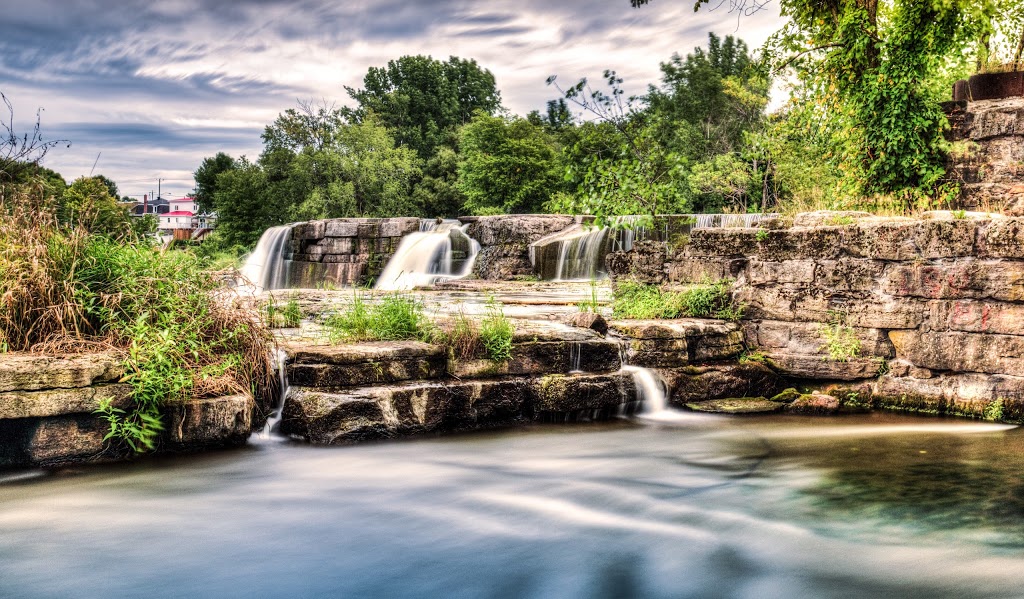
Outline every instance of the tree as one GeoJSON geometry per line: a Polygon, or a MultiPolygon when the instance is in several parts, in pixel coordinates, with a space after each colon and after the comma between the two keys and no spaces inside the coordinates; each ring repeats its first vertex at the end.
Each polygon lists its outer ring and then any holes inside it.
{"type": "Polygon", "coordinates": [[[228,247],[235,246],[252,247],[267,228],[278,225],[285,224],[289,206],[283,201],[277,185],[271,185],[264,169],[250,162],[244,156],[237,161],[236,168],[222,172],[218,177],[214,199],[214,205],[218,214],[218,234],[228,247]]]}
{"type": "Polygon", "coordinates": [[[219,152],[213,157],[206,157],[194,173],[194,179],[196,184],[193,196],[196,201],[201,212],[209,212],[213,210],[218,178],[220,174],[238,167],[235,159],[223,152],[219,152]]]}
{"type": "Polygon", "coordinates": [[[92,233],[105,235],[118,239],[128,237],[133,231],[127,209],[119,205],[115,196],[111,195],[105,179],[98,177],[79,177],[64,192],[58,208],[58,215],[64,224],[81,226],[92,233]]]}
{"type": "Polygon", "coordinates": [[[120,195],[118,187],[116,183],[104,175],[100,174],[92,177],[100,181],[107,187],[109,195],[114,198],[117,199],[120,195]]]}
{"type": "Polygon", "coordinates": [[[479,66],[475,60],[465,60],[452,56],[446,63],[421,55],[403,57],[390,61],[385,68],[371,67],[365,76],[362,89],[345,88],[349,94],[360,105],[354,110],[345,110],[345,117],[358,122],[372,113],[391,131],[398,145],[412,148],[424,161],[430,158],[452,130],[470,121],[476,111],[481,111],[492,116],[500,107],[500,94],[496,88],[493,73],[479,66]]]}
{"type": "Polygon", "coordinates": [[[524,213],[540,211],[545,202],[562,187],[561,167],[552,141],[548,139],[543,129],[521,118],[507,118],[478,113],[476,117],[461,130],[460,139],[461,156],[458,163],[459,187],[466,197],[465,209],[475,214],[524,213]]]}

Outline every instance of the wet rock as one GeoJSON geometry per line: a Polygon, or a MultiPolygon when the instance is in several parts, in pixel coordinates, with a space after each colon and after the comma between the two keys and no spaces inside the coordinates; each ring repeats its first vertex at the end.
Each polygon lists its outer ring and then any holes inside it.
{"type": "Polygon", "coordinates": [[[472,271],[481,279],[496,280],[505,280],[521,276],[532,276],[534,271],[529,252],[529,245],[544,237],[573,225],[573,217],[561,215],[503,215],[499,216],[467,217],[462,220],[469,223],[467,234],[482,245],[472,271]]]}
{"type": "Polygon", "coordinates": [[[254,402],[250,396],[244,394],[206,399],[196,399],[164,406],[165,424],[164,440],[166,444],[165,448],[192,451],[214,447],[224,447],[244,444],[252,431],[252,417],[254,402]]]}
{"type": "Polygon", "coordinates": [[[306,344],[291,342],[284,346],[289,356],[288,372],[291,385],[307,387],[331,387],[354,386],[377,383],[390,383],[399,381],[438,378],[446,374],[448,358],[446,348],[417,341],[396,341],[392,342],[368,342],[336,345],[306,344]]]}
{"type": "Polygon", "coordinates": [[[656,284],[662,282],[665,277],[666,251],[665,243],[654,241],[635,242],[632,252],[614,252],[607,255],[606,262],[606,268],[608,272],[619,278],[645,283],[656,284]]]}
{"type": "Polygon", "coordinates": [[[388,437],[393,429],[386,420],[381,404],[377,397],[366,394],[300,388],[291,390],[284,406],[280,429],[283,434],[301,437],[312,443],[325,445],[388,437]]]}
{"type": "Polygon", "coordinates": [[[802,379],[831,381],[829,380],[853,380],[873,378],[877,376],[884,363],[881,359],[873,358],[853,358],[846,361],[835,361],[825,358],[820,355],[796,354],[780,352],[766,352],[767,362],[771,367],[783,376],[802,379]]]}
{"type": "Polygon", "coordinates": [[[591,312],[578,312],[568,316],[564,321],[566,325],[576,327],[590,329],[602,335],[606,335],[608,331],[608,324],[602,315],[591,312]]]}
{"type": "Polygon", "coordinates": [[[985,416],[985,410],[993,401],[1002,400],[1002,420],[1020,422],[1024,417],[1024,377],[966,373],[962,374],[944,374],[925,379],[893,376],[889,375],[881,377],[873,384],[873,404],[882,408],[975,417],[980,418],[985,416]]]}
{"type": "Polygon", "coordinates": [[[567,373],[574,370],[585,372],[610,372],[618,370],[621,366],[619,345],[616,341],[597,338],[578,341],[522,341],[514,342],[509,360],[498,362],[485,358],[473,359],[454,359],[449,367],[449,372],[457,379],[491,377],[501,375],[539,375],[555,373],[567,373]]]}
{"type": "Polygon", "coordinates": [[[770,401],[784,403],[791,403],[800,398],[802,394],[794,388],[787,388],[780,393],[770,398],[770,401]]]}
{"type": "Polygon", "coordinates": [[[828,415],[838,413],[840,406],[840,400],[830,395],[815,392],[810,394],[802,395],[798,398],[790,403],[786,409],[789,412],[798,414],[821,415],[828,415]]]}
{"type": "Polygon", "coordinates": [[[737,323],[720,320],[686,318],[667,320],[613,320],[609,322],[610,331],[622,338],[627,345],[627,359],[630,364],[645,367],[666,367],[681,366],[693,363],[727,360],[737,357],[743,350],[743,335],[737,323]]]}
{"type": "Polygon", "coordinates": [[[636,397],[636,389],[632,374],[621,372],[601,375],[549,375],[533,382],[536,398],[534,406],[539,418],[555,414],[574,414],[582,412],[592,412],[613,411],[621,405],[634,401],[636,397]]]}
{"type": "Polygon", "coordinates": [[[771,396],[777,393],[785,384],[780,376],[763,364],[755,362],[747,362],[742,364],[720,364],[705,366],[658,370],[666,382],[670,390],[670,403],[680,406],[693,402],[732,397],[742,397],[771,396]]]}
{"type": "Polygon", "coordinates": [[[688,403],[684,406],[691,410],[700,412],[722,414],[756,414],[781,412],[787,405],[782,403],[770,401],[762,397],[754,398],[730,398],[688,403]]]}

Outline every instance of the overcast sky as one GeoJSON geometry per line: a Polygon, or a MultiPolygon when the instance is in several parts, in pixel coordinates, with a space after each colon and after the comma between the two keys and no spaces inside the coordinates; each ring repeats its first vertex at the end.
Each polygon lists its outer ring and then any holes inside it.
{"type": "Polygon", "coordinates": [[[220,151],[254,158],[261,152],[260,132],[281,112],[302,100],[350,103],[343,86],[360,87],[367,69],[403,55],[426,54],[442,60],[451,55],[473,59],[494,73],[506,109],[522,116],[558,95],[544,80],[552,73],[567,85],[586,75],[596,81],[607,67],[618,71],[630,93],[641,93],[659,78],[658,64],[706,42],[707,31],[738,35],[756,48],[781,24],[776,1],[745,19],[727,7],[692,13],[693,0],[656,0],[643,9],[631,9],[628,0],[351,0],[4,0],[4,16],[0,23],[0,89],[11,101],[22,132],[31,126],[36,110],[41,108],[43,137],[68,139],[73,146],[53,148],[43,164],[60,172],[69,181],[90,173],[98,155],[95,173],[113,178],[124,195],[140,195],[156,189],[158,178],[163,178],[163,197],[178,197],[193,189],[192,173],[204,158],[220,151]]]}

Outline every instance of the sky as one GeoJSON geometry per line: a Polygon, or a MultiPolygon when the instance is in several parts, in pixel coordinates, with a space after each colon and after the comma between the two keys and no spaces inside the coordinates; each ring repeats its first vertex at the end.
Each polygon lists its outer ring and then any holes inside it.
{"type": "Polygon", "coordinates": [[[360,87],[367,69],[404,55],[472,58],[495,75],[504,108],[519,116],[544,106],[559,93],[544,82],[552,74],[565,86],[585,77],[598,82],[604,69],[616,69],[628,93],[642,93],[659,78],[659,64],[706,43],[708,31],[739,36],[755,49],[782,25],[777,2],[724,0],[718,8],[693,12],[693,0],[655,0],[641,9],[633,9],[626,0],[175,0],[4,0],[4,17],[0,22],[0,90],[13,105],[15,129],[28,133],[39,110],[43,138],[69,141],[50,150],[42,164],[61,173],[69,183],[82,175],[103,174],[118,183],[121,194],[140,197],[161,187],[163,197],[181,197],[194,188],[193,173],[203,159],[220,151],[257,158],[262,148],[260,133],[280,113],[302,101],[351,106],[345,87],[360,87]],[[750,15],[729,8],[733,4],[766,6],[750,15]]]}

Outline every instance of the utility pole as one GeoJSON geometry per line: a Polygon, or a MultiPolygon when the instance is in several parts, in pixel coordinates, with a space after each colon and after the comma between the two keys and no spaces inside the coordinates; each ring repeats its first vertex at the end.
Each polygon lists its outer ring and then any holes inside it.
{"type": "Polygon", "coordinates": [[[160,198],[162,194],[161,189],[161,185],[162,179],[158,178],[158,183],[157,198],[160,198]]]}

